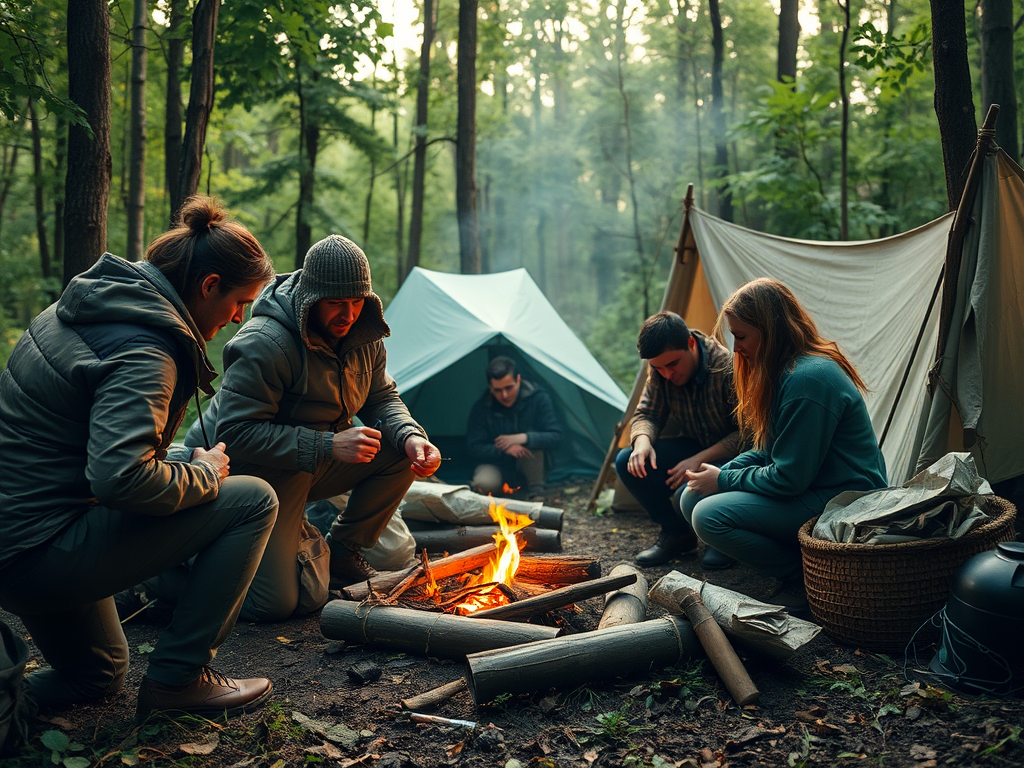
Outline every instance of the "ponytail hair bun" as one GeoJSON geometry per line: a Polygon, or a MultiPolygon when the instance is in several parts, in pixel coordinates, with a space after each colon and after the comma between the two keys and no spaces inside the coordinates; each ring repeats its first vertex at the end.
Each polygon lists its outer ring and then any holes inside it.
{"type": "Polygon", "coordinates": [[[228,220],[227,214],[213,198],[202,196],[195,196],[186,200],[179,213],[178,219],[181,225],[185,227],[195,234],[200,234],[204,231],[208,231],[215,225],[228,220]]]}

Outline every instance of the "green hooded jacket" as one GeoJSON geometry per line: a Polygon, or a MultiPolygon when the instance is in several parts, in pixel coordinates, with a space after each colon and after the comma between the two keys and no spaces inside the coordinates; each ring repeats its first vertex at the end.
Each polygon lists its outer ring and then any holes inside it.
{"type": "MultiPolygon", "coordinates": [[[[297,317],[294,293],[302,270],[277,277],[253,303],[252,317],[224,348],[224,381],[205,414],[205,425],[212,440],[225,442],[235,470],[261,475],[267,470],[315,473],[331,458],[333,434],[351,428],[355,416],[370,427],[379,422],[384,436],[401,453],[410,435],[427,436],[413,419],[386,370],[386,354],[383,339],[391,333],[383,317],[380,301],[375,295],[367,297],[360,317],[348,333],[332,348],[307,333],[307,317],[297,317]]],[[[201,445],[202,435],[198,421],[189,429],[185,445],[201,445]]]]}
{"type": "Polygon", "coordinates": [[[220,490],[218,472],[206,462],[166,461],[166,451],[197,386],[208,392],[215,374],[206,358],[205,345],[180,297],[159,270],[148,262],[132,263],[106,253],[91,269],[73,279],[59,300],[36,317],[17,344],[0,379],[0,568],[28,549],[47,543],[96,505],[144,515],[165,515],[215,499],[220,490]]]}

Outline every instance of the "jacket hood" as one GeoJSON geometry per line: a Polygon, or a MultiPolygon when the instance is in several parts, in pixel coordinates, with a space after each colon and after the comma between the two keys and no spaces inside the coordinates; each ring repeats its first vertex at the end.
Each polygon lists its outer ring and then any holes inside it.
{"type": "MultiPolygon", "coordinates": [[[[297,290],[302,269],[288,274],[278,275],[261,293],[253,305],[252,317],[263,316],[271,317],[301,337],[305,347],[312,348],[308,334],[308,316],[311,306],[307,306],[300,312],[297,290]]],[[[365,298],[364,306],[359,318],[341,342],[341,346],[346,349],[380,340],[390,335],[390,329],[383,317],[382,302],[376,294],[371,294],[365,298]]]]}
{"type": "Polygon", "coordinates": [[[214,394],[209,384],[217,375],[206,355],[206,345],[182,299],[158,268],[147,262],[130,262],[106,252],[90,269],[72,279],[58,301],[56,312],[59,320],[72,324],[129,323],[159,328],[170,333],[189,354],[195,365],[200,388],[207,394],[214,394]]]}

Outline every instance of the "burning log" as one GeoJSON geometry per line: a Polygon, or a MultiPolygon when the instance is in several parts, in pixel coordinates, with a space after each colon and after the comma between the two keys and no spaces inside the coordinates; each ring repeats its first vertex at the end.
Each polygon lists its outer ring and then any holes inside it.
{"type": "Polygon", "coordinates": [[[510,621],[524,621],[534,616],[584,600],[601,595],[609,591],[633,584],[637,581],[637,573],[605,577],[588,582],[567,586],[533,597],[471,614],[472,619],[500,619],[510,621]]]}
{"type": "Polygon", "coordinates": [[[612,577],[631,574],[636,576],[635,583],[628,585],[606,595],[604,611],[598,629],[604,629],[610,627],[642,622],[646,620],[648,602],[647,597],[648,583],[644,575],[631,565],[627,564],[621,564],[614,567],[611,572],[612,577]]]}
{"type": "Polygon", "coordinates": [[[625,625],[507,648],[470,654],[466,659],[469,688],[476,704],[488,703],[503,693],[514,694],[531,692],[551,687],[572,688],[589,683],[670,666],[688,658],[702,655],[703,651],[688,621],[679,617],[669,616],[660,619],[625,625]]]}
{"type": "Polygon", "coordinates": [[[699,581],[673,570],[657,582],[650,591],[648,599],[674,613],[683,613],[681,602],[684,595],[683,588],[697,590],[708,609],[727,635],[753,649],[782,660],[789,658],[800,648],[807,644],[821,631],[821,627],[811,622],[793,617],[781,606],[767,604],[728,589],[699,581]]]}
{"type": "Polygon", "coordinates": [[[517,582],[529,582],[539,584],[574,584],[601,577],[601,560],[583,556],[555,556],[533,557],[523,556],[520,561],[515,577],[517,582]]]}
{"type": "Polygon", "coordinates": [[[558,628],[497,621],[482,621],[446,614],[338,600],[333,600],[324,607],[321,616],[321,631],[326,638],[354,643],[361,643],[434,657],[456,659],[470,653],[559,637],[562,631],[558,628]]]}
{"type": "Polygon", "coordinates": [[[742,706],[755,703],[759,697],[759,692],[747,672],[725,635],[695,590],[683,587],[679,592],[681,596],[680,604],[691,624],[707,655],[736,703],[742,706]]]}
{"type": "Polygon", "coordinates": [[[401,700],[402,707],[407,710],[426,710],[434,708],[463,692],[468,690],[468,684],[465,677],[410,698],[401,700]]]}
{"type": "MultiPolygon", "coordinates": [[[[475,548],[454,554],[431,563],[430,567],[433,577],[438,580],[482,568],[493,558],[497,550],[496,543],[492,541],[475,548]]],[[[420,571],[420,576],[414,582],[425,580],[426,576],[422,572],[422,565],[418,565],[399,571],[381,573],[366,582],[362,582],[345,587],[343,592],[350,600],[359,601],[366,599],[370,593],[370,587],[373,591],[387,593],[391,591],[413,573],[420,571]]]]}
{"type": "MultiPolygon", "coordinates": [[[[492,540],[495,535],[500,533],[499,526],[432,526],[429,530],[412,531],[417,548],[425,548],[430,552],[459,551],[484,544],[492,540]]],[[[549,552],[561,551],[560,531],[538,528],[531,526],[516,532],[516,536],[525,544],[523,548],[530,551],[549,552]]]]}

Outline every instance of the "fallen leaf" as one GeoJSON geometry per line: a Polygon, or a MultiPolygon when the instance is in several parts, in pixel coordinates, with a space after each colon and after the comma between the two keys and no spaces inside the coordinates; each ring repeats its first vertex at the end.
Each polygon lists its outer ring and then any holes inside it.
{"type": "Polygon", "coordinates": [[[852,675],[859,675],[860,673],[857,667],[851,664],[842,664],[832,668],[834,673],[840,673],[852,675]]]}
{"type": "Polygon", "coordinates": [[[918,761],[930,760],[935,758],[937,754],[935,750],[926,746],[918,744],[913,744],[910,748],[910,755],[913,760],[918,761]]]}
{"type": "Polygon", "coordinates": [[[137,646],[137,651],[140,655],[144,655],[150,653],[155,650],[155,646],[147,642],[144,642],[137,646]]]}
{"type": "Polygon", "coordinates": [[[197,743],[193,742],[180,744],[179,749],[183,752],[190,755],[208,755],[212,753],[219,744],[219,733],[213,733],[207,740],[201,743],[197,743]]]}
{"type": "Polygon", "coordinates": [[[279,642],[283,644],[289,644],[293,641],[283,636],[279,636],[275,639],[279,642]]]}
{"type": "Polygon", "coordinates": [[[356,745],[360,737],[359,733],[343,724],[333,725],[323,721],[313,719],[297,711],[292,711],[292,721],[334,743],[340,744],[346,748],[350,749],[356,745]]]}
{"type": "Polygon", "coordinates": [[[593,750],[589,750],[583,754],[583,758],[587,763],[588,765],[592,765],[598,758],[599,756],[597,752],[593,750]]]}
{"type": "Polygon", "coordinates": [[[800,720],[806,723],[811,723],[824,717],[829,712],[823,707],[815,706],[807,709],[798,710],[792,714],[798,720],[800,720]]]}
{"type": "Polygon", "coordinates": [[[246,768],[256,762],[257,758],[255,757],[251,757],[238,761],[229,768],[246,768]]]}
{"type": "Polygon", "coordinates": [[[134,751],[121,753],[120,760],[123,765],[130,766],[136,766],[139,764],[140,760],[137,750],[132,750],[134,751]]]}
{"type": "Polygon", "coordinates": [[[449,757],[454,757],[460,754],[463,750],[467,742],[463,741],[446,747],[446,752],[449,757]]]}
{"type": "Polygon", "coordinates": [[[304,751],[310,754],[320,756],[329,759],[338,759],[342,757],[343,753],[339,749],[329,742],[325,742],[320,746],[307,747],[304,751]]]}
{"type": "Polygon", "coordinates": [[[57,716],[50,718],[41,718],[65,730],[73,730],[73,725],[66,719],[62,717],[57,716]]]}

